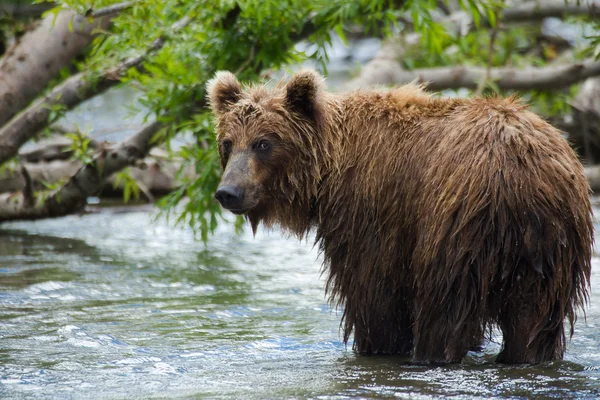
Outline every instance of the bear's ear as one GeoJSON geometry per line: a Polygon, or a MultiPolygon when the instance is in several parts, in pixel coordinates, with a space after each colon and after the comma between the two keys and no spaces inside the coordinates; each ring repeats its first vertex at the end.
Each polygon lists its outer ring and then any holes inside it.
{"type": "Polygon", "coordinates": [[[302,70],[294,75],[286,85],[286,101],[289,108],[300,113],[309,118],[315,118],[319,102],[319,98],[325,86],[323,77],[313,70],[302,70]]]}
{"type": "Polygon", "coordinates": [[[240,99],[242,91],[241,85],[237,79],[232,73],[225,71],[220,71],[215,74],[215,77],[208,81],[206,89],[209,99],[210,105],[216,115],[220,115],[228,111],[233,104],[237,103],[240,99]]]}

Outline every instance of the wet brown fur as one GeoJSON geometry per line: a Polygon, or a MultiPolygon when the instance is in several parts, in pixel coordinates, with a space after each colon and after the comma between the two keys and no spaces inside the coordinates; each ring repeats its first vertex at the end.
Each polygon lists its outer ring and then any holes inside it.
{"type": "Polygon", "coordinates": [[[535,363],[562,358],[565,348],[564,320],[569,320],[572,335],[577,309],[585,304],[588,294],[593,233],[588,186],[580,162],[561,134],[515,99],[449,99],[432,97],[413,84],[393,89],[334,94],[325,92],[322,78],[312,71],[303,71],[271,90],[263,86],[241,87],[233,75],[221,72],[208,84],[209,99],[217,117],[220,152],[225,172],[222,181],[245,186],[250,207],[247,213],[254,230],[260,221],[269,226],[276,224],[302,238],[312,227],[324,256],[328,291],[333,301],[343,306],[344,341],[354,332],[354,349],[361,354],[411,354],[415,363],[458,362],[491,326],[499,326],[505,340],[497,361],[508,363],[535,363]],[[252,153],[252,143],[266,136],[275,143],[269,158],[261,159],[252,153]],[[233,143],[231,154],[224,154],[221,145],[225,139],[233,143]],[[245,167],[229,167],[229,157],[245,167]]]}

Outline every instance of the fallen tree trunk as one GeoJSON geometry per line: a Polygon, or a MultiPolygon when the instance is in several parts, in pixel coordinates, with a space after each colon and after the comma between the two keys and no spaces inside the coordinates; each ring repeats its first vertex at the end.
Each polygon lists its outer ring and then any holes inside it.
{"type": "MultiPolygon", "coordinates": [[[[128,69],[141,66],[148,54],[162,48],[166,40],[164,36],[153,42],[149,49],[144,54],[127,60],[118,66],[105,71],[99,78],[94,79],[91,73],[82,72],[69,78],[57,86],[48,94],[35,102],[16,116],[0,130],[0,166],[17,154],[20,147],[48,125],[48,118],[52,109],[59,107],[66,109],[71,109],[83,101],[103,92],[119,83],[122,76],[128,69]]],[[[172,27],[176,31],[186,26],[191,19],[186,16],[172,27]]]]}
{"type": "MultiPolygon", "coordinates": [[[[190,166],[180,171],[181,163],[176,160],[172,161],[158,161],[154,158],[149,157],[143,160],[143,167],[138,166],[130,167],[129,171],[131,176],[139,187],[144,196],[149,202],[153,202],[157,198],[178,189],[182,183],[181,179],[193,179],[195,176],[195,168],[190,166]]],[[[122,182],[115,185],[115,174],[107,179],[106,183],[100,195],[103,198],[123,198],[124,185],[122,182]]]]}
{"type": "MultiPolygon", "coordinates": [[[[31,146],[27,146],[18,152],[19,160],[22,162],[35,164],[41,162],[48,162],[56,160],[66,160],[71,158],[73,154],[69,147],[73,144],[72,140],[63,135],[69,132],[64,131],[64,134],[55,134],[47,138],[40,140],[31,146]]],[[[89,139],[88,147],[92,149],[96,149],[99,147],[99,143],[93,139],[89,139]]]]}
{"type": "MultiPolygon", "coordinates": [[[[66,181],[74,175],[83,165],[77,160],[61,160],[57,159],[48,162],[24,163],[18,168],[14,170],[4,170],[0,175],[0,193],[10,193],[22,191],[27,183],[26,174],[30,177],[32,186],[34,191],[46,190],[47,186],[66,181]]],[[[151,154],[130,168],[130,175],[142,190],[148,199],[166,194],[178,188],[182,182],[177,178],[194,178],[194,171],[190,168],[183,169],[181,176],[178,173],[182,163],[176,160],[167,160],[151,154]]],[[[124,184],[122,182],[115,186],[115,174],[106,179],[99,197],[123,197],[124,184]]]]}
{"type": "Polygon", "coordinates": [[[600,1],[596,0],[588,0],[572,1],[568,2],[564,0],[546,0],[544,1],[531,1],[522,3],[522,4],[507,8],[502,11],[502,21],[507,22],[521,22],[539,20],[550,17],[561,18],[569,16],[581,16],[583,15],[595,17],[600,17],[600,1]]]}
{"type": "Polygon", "coordinates": [[[17,155],[19,148],[48,125],[48,119],[53,108],[59,106],[70,109],[81,102],[83,98],[89,98],[105,90],[118,82],[107,77],[94,86],[91,77],[82,72],[71,77],[56,87],[48,94],[34,103],[25,110],[16,116],[0,130],[0,165],[17,155]]]}
{"type": "MultiPolygon", "coordinates": [[[[511,67],[491,68],[489,78],[499,89],[528,90],[536,89],[541,90],[552,90],[564,88],[591,77],[600,75],[600,61],[590,60],[564,65],[551,65],[544,67],[531,67],[520,69],[511,67]]],[[[419,69],[409,71],[402,69],[398,63],[395,68],[386,70],[379,67],[370,81],[372,85],[375,80],[379,85],[394,85],[416,81],[433,90],[455,89],[464,88],[475,89],[486,76],[487,70],[482,67],[464,67],[466,66],[419,69]]]]}
{"type": "Polygon", "coordinates": [[[71,11],[61,11],[56,16],[51,13],[44,18],[39,26],[24,35],[15,46],[8,50],[0,62],[0,126],[4,124],[25,107],[43,91],[51,81],[56,78],[61,70],[69,65],[74,57],[79,54],[93,40],[95,30],[108,28],[111,18],[130,3],[123,3],[118,7],[112,6],[104,10],[99,10],[96,18],[79,15],[71,11]]]}
{"type": "Polygon", "coordinates": [[[88,197],[98,195],[102,188],[106,179],[115,173],[145,157],[151,147],[155,144],[152,140],[153,136],[163,127],[161,122],[152,122],[126,140],[109,149],[102,150],[91,163],[83,166],[61,188],[49,195],[34,197],[31,177],[26,170],[23,171],[26,184],[23,192],[0,195],[0,222],[15,220],[37,219],[57,217],[79,212],[84,208],[88,197]]]}
{"type": "MultiPolygon", "coordinates": [[[[27,171],[23,169],[25,186],[22,192],[0,195],[0,222],[16,220],[31,220],[63,216],[79,212],[84,208],[88,197],[98,195],[109,177],[115,173],[145,157],[149,150],[158,143],[152,140],[154,136],[163,126],[163,122],[155,121],[142,128],[136,134],[112,147],[101,149],[92,162],[83,166],[59,189],[47,195],[35,196],[31,177],[27,171]]],[[[148,54],[163,47],[167,37],[163,36],[155,40],[147,51],[141,55],[128,60],[118,66],[107,71],[97,80],[92,82],[83,74],[78,78],[72,77],[55,89],[50,94],[21,113],[0,131],[0,164],[14,156],[22,144],[47,125],[47,114],[43,114],[43,109],[57,105],[71,105],[77,97],[82,102],[81,90],[84,97],[96,95],[108,86],[112,86],[129,68],[140,66],[148,54]],[[24,133],[14,128],[20,124],[29,130],[24,133]],[[64,94],[70,101],[64,104],[64,94]],[[28,122],[29,117],[35,120],[28,122]]],[[[225,17],[224,21],[228,25],[234,24],[240,11],[240,7],[234,7],[225,17]]],[[[192,20],[188,17],[184,17],[172,26],[173,32],[182,29],[192,20]]],[[[195,102],[193,106],[199,108],[207,107],[203,100],[195,102]]]]}
{"type": "Polygon", "coordinates": [[[81,166],[81,162],[74,160],[55,160],[55,161],[39,163],[24,163],[14,170],[6,169],[0,174],[0,193],[9,193],[22,191],[27,183],[27,173],[31,179],[33,191],[42,190],[46,189],[46,184],[50,185],[67,179],[78,171],[81,166]]]}

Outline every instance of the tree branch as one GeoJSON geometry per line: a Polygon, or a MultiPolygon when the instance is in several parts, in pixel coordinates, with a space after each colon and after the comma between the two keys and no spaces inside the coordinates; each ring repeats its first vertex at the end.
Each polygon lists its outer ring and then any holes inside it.
{"type": "Polygon", "coordinates": [[[143,158],[155,143],[152,142],[152,138],[163,126],[162,122],[155,121],[147,125],[131,137],[121,142],[114,147],[100,152],[91,163],[83,166],[73,175],[67,183],[58,190],[47,197],[38,197],[34,205],[30,207],[27,197],[29,183],[23,192],[0,195],[0,222],[15,220],[48,218],[63,216],[81,211],[85,205],[87,197],[97,195],[100,191],[106,179],[113,174],[143,158]]]}
{"type": "MultiPolygon", "coordinates": [[[[32,191],[48,191],[48,186],[63,183],[70,179],[83,166],[79,160],[69,159],[70,160],[56,159],[48,162],[24,162],[17,168],[0,170],[0,193],[9,193],[22,191],[27,185],[27,178],[25,171],[30,179],[32,191]]],[[[147,197],[164,195],[178,188],[182,182],[179,178],[188,179],[196,177],[195,167],[191,165],[185,166],[182,170],[182,159],[167,159],[163,149],[155,152],[151,150],[148,155],[129,168],[130,175],[140,188],[144,187],[148,193],[147,197]]],[[[115,186],[116,175],[113,175],[105,180],[100,196],[123,198],[124,184],[121,182],[115,186]]]]}
{"type": "MultiPolygon", "coordinates": [[[[590,77],[600,75],[600,61],[586,60],[574,64],[539,67],[531,67],[520,69],[510,67],[494,68],[490,70],[490,78],[500,89],[527,90],[537,89],[542,90],[553,90],[567,87],[577,82],[582,81],[590,77]]],[[[475,89],[479,81],[484,78],[486,73],[486,68],[461,66],[457,67],[449,67],[425,69],[420,69],[409,71],[398,68],[392,71],[381,71],[376,84],[393,85],[416,81],[420,83],[424,83],[426,87],[432,90],[439,90],[464,88],[475,89]]]]}
{"type": "MultiPolygon", "coordinates": [[[[57,86],[48,94],[34,103],[15,117],[0,130],[0,166],[16,155],[20,147],[48,125],[48,118],[52,109],[59,107],[68,110],[88,99],[118,84],[121,78],[128,69],[141,66],[149,54],[162,48],[167,38],[163,36],[156,39],[150,46],[144,54],[126,60],[118,66],[105,71],[98,79],[94,79],[90,72],[81,72],[69,78],[57,86]]],[[[190,23],[190,17],[184,17],[171,27],[174,32],[182,29],[190,23]]]]}
{"type": "Polygon", "coordinates": [[[547,0],[543,1],[534,1],[526,2],[516,6],[504,9],[502,16],[503,22],[519,22],[539,20],[550,17],[563,18],[569,16],[577,16],[586,15],[592,17],[596,17],[600,16],[600,1],[596,0],[583,0],[576,2],[572,1],[568,3],[564,0],[547,0]]]}
{"type": "Polygon", "coordinates": [[[82,52],[85,47],[89,45],[95,36],[94,31],[99,28],[104,29],[108,28],[111,18],[119,12],[132,5],[130,1],[90,12],[90,16],[83,16],[67,10],[59,12],[57,16],[52,13],[46,16],[37,28],[25,34],[15,47],[9,49],[0,62],[0,126],[4,124],[25,107],[43,91],[52,80],[56,78],[62,69],[70,65],[74,57],[82,52]],[[95,17],[92,21],[91,16],[95,17]]]}
{"type": "Polygon", "coordinates": [[[105,16],[109,16],[117,14],[127,9],[132,7],[135,3],[132,1],[128,1],[119,3],[104,7],[97,10],[90,10],[85,16],[95,18],[100,18],[105,16]]]}

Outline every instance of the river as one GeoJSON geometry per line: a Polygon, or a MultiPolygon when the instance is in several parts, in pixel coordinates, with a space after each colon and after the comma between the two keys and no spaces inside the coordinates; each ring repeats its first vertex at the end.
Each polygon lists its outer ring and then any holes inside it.
{"type": "Polygon", "coordinates": [[[393,357],[358,357],[340,341],[340,312],[330,308],[324,296],[318,251],[309,243],[284,238],[276,231],[260,231],[254,239],[248,229],[237,237],[230,224],[222,224],[206,246],[194,239],[191,230],[173,227],[161,219],[155,220],[153,212],[144,209],[125,213],[108,210],[98,213],[52,220],[3,224],[0,234],[0,398],[120,399],[125,398],[320,398],[324,399],[365,398],[429,398],[453,396],[460,398],[600,398],[600,258],[594,257],[591,304],[586,320],[581,316],[564,361],[536,366],[500,366],[492,362],[500,346],[492,341],[482,353],[469,353],[463,364],[444,367],[413,366],[405,359],[393,357]]]}

